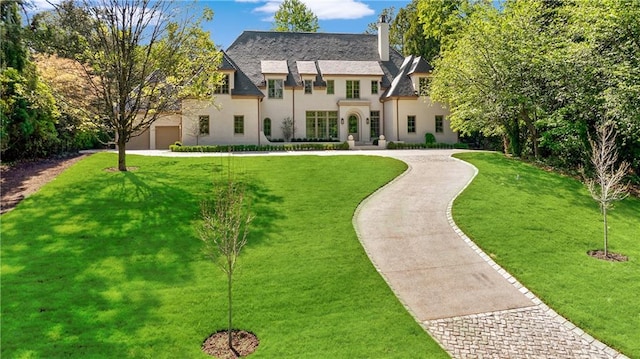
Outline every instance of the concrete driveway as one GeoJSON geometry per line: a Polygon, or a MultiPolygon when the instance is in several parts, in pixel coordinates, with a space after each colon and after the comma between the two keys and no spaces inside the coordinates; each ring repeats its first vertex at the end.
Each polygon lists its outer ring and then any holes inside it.
{"type": "MultiPolygon", "coordinates": [[[[458,150],[355,150],[341,151],[255,153],[234,153],[233,156],[298,155],[376,155],[396,158],[407,163],[409,168],[405,173],[363,201],[356,211],[353,222],[360,241],[375,266],[404,306],[425,329],[453,358],[627,358],[584,332],[549,308],[477,247],[455,224],[451,215],[451,205],[454,199],[474,177],[477,169],[450,156],[458,150]]],[[[167,151],[126,151],[131,154],[176,157],[227,156],[230,154],[200,153],[174,153],[167,151]]]]}

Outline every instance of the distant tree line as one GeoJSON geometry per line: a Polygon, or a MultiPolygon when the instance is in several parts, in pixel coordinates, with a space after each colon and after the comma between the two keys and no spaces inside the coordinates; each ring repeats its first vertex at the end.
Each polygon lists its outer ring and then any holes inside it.
{"type": "Polygon", "coordinates": [[[31,45],[30,31],[22,25],[21,8],[27,5],[21,1],[1,1],[0,6],[0,94],[0,149],[3,162],[25,159],[47,157],[58,154],[98,146],[100,139],[100,132],[95,126],[88,124],[85,118],[73,108],[62,105],[56,92],[39,70],[47,67],[37,66],[31,45]]]}

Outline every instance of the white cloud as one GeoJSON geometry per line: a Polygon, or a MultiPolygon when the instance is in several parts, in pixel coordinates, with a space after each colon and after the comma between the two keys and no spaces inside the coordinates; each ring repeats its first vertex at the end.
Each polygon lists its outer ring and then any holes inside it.
{"type": "MultiPolygon", "coordinates": [[[[300,0],[321,20],[352,19],[356,19],[371,15],[375,13],[368,5],[357,0],[300,0]]],[[[264,4],[254,9],[255,12],[271,15],[267,21],[273,21],[272,15],[278,10],[282,0],[270,0],[264,2],[264,4]]],[[[240,0],[247,2],[247,0],[240,0]]]]}
{"type": "Polygon", "coordinates": [[[57,5],[63,1],[61,0],[32,0],[33,7],[32,8],[33,12],[39,12],[43,11],[52,10],[54,7],[54,5],[57,5]]]}

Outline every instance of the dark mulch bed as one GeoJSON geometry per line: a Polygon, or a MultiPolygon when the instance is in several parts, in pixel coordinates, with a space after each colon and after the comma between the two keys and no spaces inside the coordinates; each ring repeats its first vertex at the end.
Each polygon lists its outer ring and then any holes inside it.
{"type": "Polygon", "coordinates": [[[234,350],[229,349],[228,344],[228,336],[227,331],[220,331],[213,334],[205,340],[202,346],[202,351],[219,359],[233,359],[246,356],[252,354],[257,348],[259,344],[258,338],[252,333],[242,330],[232,330],[232,342],[234,350]]]}
{"type": "Polygon", "coordinates": [[[0,207],[0,214],[10,211],[12,209],[25,198],[36,191],[45,184],[52,180],[63,171],[86,156],[86,154],[73,154],[63,158],[48,159],[28,161],[24,161],[12,164],[4,164],[0,165],[0,186],[1,190],[0,207]]]}
{"type": "Polygon", "coordinates": [[[618,253],[608,252],[606,256],[604,250],[591,250],[586,253],[590,256],[598,259],[603,260],[614,262],[624,262],[628,261],[628,257],[624,255],[618,253]]]}

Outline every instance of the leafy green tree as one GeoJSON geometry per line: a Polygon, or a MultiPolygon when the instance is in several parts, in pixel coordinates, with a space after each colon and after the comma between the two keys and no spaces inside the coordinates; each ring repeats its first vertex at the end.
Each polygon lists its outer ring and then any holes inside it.
{"type": "Polygon", "coordinates": [[[400,9],[396,18],[396,27],[401,28],[402,32],[403,51],[404,55],[415,55],[423,57],[427,62],[432,62],[439,52],[439,42],[435,37],[424,34],[424,26],[418,12],[419,0],[414,0],[404,8],[400,9]]]}
{"type": "Polygon", "coordinates": [[[277,11],[274,15],[274,25],[273,30],[280,32],[317,32],[319,28],[317,16],[303,3],[299,0],[284,0],[277,11]]]}
{"type": "Polygon", "coordinates": [[[27,53],[26,49],[23,45],[23,33],[19,11],[19,1],[2,1],[0,4],[0,19],[1,23],[0,28],[0,46],[1,50],[0,55],[0,67],[3,69],[10,67],[15,69],[19,72],[23,70],[27,59],[27,53]]]}
{"type": "Polygon", "coordinates": [[[637,177],[640,173],[640,97],[640,20],[640,2],[620,0],[603,0],[595,2],[577,2],[562,8],[568,19],[568,35],[572,41],[569,60],[578,67],[572,75],[575,85],[567,88],[573,91],[566,95],[581,105],[575,112],[587,126],[589,133],[596,133],[599,123],[611,122],[616,129],[620,158],[630,163],[637,177]]]}
{"type": "Polygon", "coordinates": [[[529,142],[533,156],[538,156],[539,132],[540,121],[548,112],[546,106],[552,68],[549,64],[547,54],[553,52],[553,46],[560,46],[544,28],[540,15],[544,10],[540,2],[507,2],[503,13],[490,5],[476,5],[465,25],[457,30],[456,41],[443,48],[441,60],[437,61],[431,94],[433,98],[450,104],[452,126],[465,135],[478,131],[486,135],[500,135],[504,137],[505,150],[519,157],[525,152],[525,145],[529,142]]]}
{"type": "MultiPolygon", "coordinates": [[[[418,15],[417,6],[420,0],[414,0],[405,7],[400,8],[396,15],[395,7],[386,8],[381,11],[380,16],[385,16],[389,24],[389,36],[390,45],[402,54],[406,56],[411,55],[421,56],[430,62],[437,54],[439,50],[439,43],[432,38],[428,37],[423,34],[423,26],[418,15]]],[[[374,34],[377,32],[377,22],[369,23],[365,33],[374,34]]]]}
{"type": "MultiPolygon", "coordinates": [[[[474,6],[480,6],[473,1],[469,0],[416,0],[415,5],[419,22],[422,26],[422,35],[436,43],[439,49],[442,46],[446,47],[455,43],[456,35],[464,26],[466,21],[472,13],[474,6]]],[[[480,5],[486,6],[487,4],[480,3],[480,5]]]]}
{"type": "Polygon", "coordinates": [[[200,21],[212,19],[213,12],[205,11],[201,19],[188,18],[179,19],[172,2],[144,0],[84,0],[75,7],[59,9],[60,23],[65,25],[61,32],[64,38],[76,37],[81,48],[62,48],[63,55],[71,57],[84,67],[85,76],[100,102],[99,112],[115,133],[118,147],[118,170],[126,171],[126,146],[131,137],[140,135],[159,118],[180,108],[181,100],[188,97],[213,101],[213,89],[223,78],[217,70],[222,55],[211,40],[209,34],[201,29],[200,21]],[[73,18],[81,17],[83,26],[73,26],[73,18]]]}
{"type": "Polygon", "coordinates": [[[58,134],[55,127],[59,114],[49,88],[39,78],[35,67],[28,57],[19,11],[20,1],[2,1],[0,5],[0,38],[2,38],[0,56],[0,92],[2,96],[0,100],[0,149],[4,160],[8,161],[26,158],[45,157],[60,150],[59,145],[58,134]]]}

